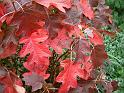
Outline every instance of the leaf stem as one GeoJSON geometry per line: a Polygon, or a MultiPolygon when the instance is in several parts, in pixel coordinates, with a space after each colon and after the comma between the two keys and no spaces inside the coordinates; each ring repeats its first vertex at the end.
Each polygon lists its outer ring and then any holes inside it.
{"type": "Polygon", "coordinates": [[[16,11],[13,11],[5,14],[1,17],[0,18],[1,21],[2,19],[10,14],[14,13],[16,11]]]}
{"type": "Polygon", "coordinates": [[[65,55],[70,51],[69,48],[66,52],[59,56],[59,58],[55,61],[57,62],[65,55]]]}

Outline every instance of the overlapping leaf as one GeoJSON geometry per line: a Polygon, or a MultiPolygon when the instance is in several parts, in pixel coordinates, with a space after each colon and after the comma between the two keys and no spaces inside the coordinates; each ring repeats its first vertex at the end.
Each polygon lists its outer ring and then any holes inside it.
{"type": "Polygon", "coordinates": [[[73,61],[69,60],[63,60],[65,61],[61,62],[61,66],[64,67],[64,70],[60,72],[61,73],[57,76],[56,81],[58,82],[62,82],[62,85],[59,90],[59,93],[67,93],[68,92],[70,88],[76,88],[77,86],[77,76],[81,77],[82,78],[87,80],[90,76],[90,72],[92,68],[92,64],[91,64],[87,62],[86,62],[82,68],[81,69],[81,64],[77,63],[73,63],[73,61]]]}
{"type": "Polygon", "coordinates": [[[44,80],[43,77],[40,76],[34,72],[30,73],[26,73],[22,76],[24,76],[23,80],[25,81],[26,85],[32,86],[32,91],[35,91],[42,88],[44,80]]]}
{"type": "Polygon", "coordinates": [[[82,6],[83,14],[90,19],[93,19],[94,17],[94,13],[88,1],[89,0],[80,0],[82,6]]]}
{"type": "Polygon", "coordinates": [[[58,8],[60,11],[65,12],[64,6],[66,8],[71,8],[71,0],[32,0],[34,1],[42,5],[43,5],[48,8],[51,4],[52,5],[58,8]]]}
{"type": "MultiPolygon", "coordinates": [[[[48,68],[50,64],[49,64],[51,53],[48,47],[52,47],[55,51],[61,57],[64,48],[69,49],[68,56],[73,56],[73,52],[74,54],[75,60],[70,59],[66,59],[60,63],[64,70],[60,71],[56,79],[57,82],[61,82],[62,84],[59,89],[59,93],[65,93],[69,92],[70,88],[75,88],[79,92],[83,91],[84,93],[93,91],[97,88],[92,87],[93,84],[89,83],[88,79],[93,80],[97,77],[97,75],[94,70],[99,67],[103,65],[104,60],[108,58],[104,48],[102,36],[97,29],[105,25],[110,25],[112,22],[109,12],[111,12],[107,6],[105,6],[105,0],[31,0],[4,0],[0,5],[0,18],[1,16],[0,23],[0,58],[4,58],[10,56],[15,53],[16,47],[19,39],[20,39],[19,43],[23,43],[24,45],[20,52],[20,56],[24,58],[27,54],[28,57],[25,63],[23,63],[24,66],[29,72],[23,74],[23,79],[26,85],[32,86],[32,92],[42,88],[43,83],[46,78],[47,80],[49,76],[50,75],[46,73],[48,68]],[[83,82],[84,86],[77,86],[77,76],[79,80],[81,78],[89,84],[83,82]],[[96,11],[92,11],[95,6],[96,11]],[[4,28],[4,22],[7,23],[4,28]],[[91,76],[95,73],[94,77],[91,76]],[[72,55],[70,53],[71,51],[72,55]],[[92,75],[91,74],[92,71],[92,75]]],[[[5,93],[23,93],[25,92],[24,88],[13,81],[3,69],[0,69],[0,92],[4,92],[6,89],[5,93]]],[[[107,86],[105,83],[105,88],[107,92],[112,92],[112,87],[109,82],[107,86]]],[[[57,76],[55,75],[54,78],[57,76]]]]}
{"type": "Polygon", "coordinates": [[[76,54],[76,61],[79,62],[84,63],[82,62],[87,62],[91,60],[90,57],[90,55],[91,51],[90,46],[87,40],[85,39],[78,39],[75,45],[74,51],[76,54]]]}
{"type": "Polygon", "coordinates": [[[69,49],[70,47],[71,41],[72,41],[67,34],[67,30],[64,28],[62,28],[59,32],[57,37],[54,39],[53,40],[49,39],[48,38],[47,44],[49,44],[58,54],[62,54],[62,49],[65,48],[69,49]]]}
{"type": "Polygon", "coordinates": [[[26,93],[24,92],[25,90],[25,89],[19,85],[16,84],[16,82],[18,79],[18,78],[14,76],[5,69],[6,68],[0,67],[0,93],[26,93]],[[23,91],[22,92],[18,92],[16,89],[18,88],[16,86],[23,88],[23,91]]]}
{"type": "Polygon", "coordinates": [[[94,67],[95,68],[100,67],[103,63],[108,57],[107,53],[105,51],[105,46],[103,45],[97,45],[97,47],[96,45],[92,51],[91,56],[91,57],[94,67]]]}
{"type": "MultiPolygon", "coordinates": [[[[49,58],[51,54],[47,45],[43,44],[41,44],[42,41],[42,43],[48,38],[48,34],[46,30],[41,29],[33,33],[32,34],[31,36],[26,38],[22,38],[20,41],[20,43],[24,43],[25,44],[20,52],[20,53],[21,56],[25,56],[30,53],[30,54],[27,60],[24,64],[24,67],[28,69],[30,72],[34,72],[39,75],[43,77],[43,79],[47,79],[49,75],[47,74],[45,74],[47,69],[49,65],[49,63],[48,56],[49,58]]],[[[34,89],[32,90],[36,90],[40,88],[33,88],[35,87],[32,84],[32,83],[27,84],[29,85],[33,86],[32,88],[34,89]]]]}

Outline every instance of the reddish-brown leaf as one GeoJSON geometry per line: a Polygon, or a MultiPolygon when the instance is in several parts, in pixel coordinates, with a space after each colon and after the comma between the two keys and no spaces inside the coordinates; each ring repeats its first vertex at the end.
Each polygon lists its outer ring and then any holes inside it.
{"type": "Polygon", "coordinates": [[[82,62],[87,62],[91,60],[90,58],[91,48],[90,50],[90,45],[86,39],[77,39],[77,41],[74,48],[74,52],[76,53],[76,61],[79,62],[84,63],[82,62]]]}
{"type": "Polygon", "coordinates": [[[71,8],[66,11],[67,15],[67,18],[63,21],[66,22],[68,24],[72,25],[76,25],[80,23],[81,21],[82,12],[82,8],[80,2],[77,0],[71,0],[73,1],[72,6],[71,8]]]}
{"type": "Polygon", "coordinates": [[[94,68],[96,68],[102,65],[104,61],[108,58],[107,53],[105,51],[105,46],[103,45],[98,45],[93,47],[95,48],[93,49],[91,54],[91,58],[94,68]]]}
{"type": "MultiPolygon", "coordinates": [[[[17,42],[17,37],[15,35],[14,31],[7,32],[7,30],[1,42],[0,43],[0,50],[1,50],[0,54],[0,58],[4,58],[9,56],[15,53],[16,52],[17,42]]],[[[4,32],[5,32],[5,31],[4,30],[4,32]]]]}
{"type": "Polygon", "coordinates": [[[26,73],[22,76],[24,77],[23,80],[24,80],[26,85],[32,86],[32,92],[42,88],[44,80],[42,76],[39,76],[37,73],[33,72],[29,72],[31,73],[26,73]]]}

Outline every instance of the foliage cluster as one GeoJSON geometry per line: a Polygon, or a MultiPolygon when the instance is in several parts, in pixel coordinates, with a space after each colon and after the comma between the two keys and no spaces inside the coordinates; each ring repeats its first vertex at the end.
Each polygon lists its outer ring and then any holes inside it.
{"type": "Polygon", "coordinates": [[[107,78],[106,76],[104,63],[107,63],[103,61],[109,61],[108,56],[105,50],[104,39],[105,34],[111,36],[109,37],[114,37],[117,30],[112,22],[111,9],[105,4],[105,0],[4,0],[0,2],[0,63],[0,93],[25,93],[25,90],[30,93],[32,92],[41,93],[88,93],[102,92],[111,93],[117,89],[117,82],[107,78]],[[114,30],[113,31],[109,31],[101,29],[106,26],[114,30]]]}

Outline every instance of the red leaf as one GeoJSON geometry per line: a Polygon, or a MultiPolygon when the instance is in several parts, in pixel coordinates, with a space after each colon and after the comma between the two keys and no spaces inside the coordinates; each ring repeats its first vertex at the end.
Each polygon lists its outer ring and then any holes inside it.
{"type": "Polygon", "coordinates": [[[77,86],[77,76],[78,76],[86,80],[89,78],[90,74],[90,73],[92,66],[89,62],[85,62],[87,63],[85,64],[84,65],[81,69],[81,64],[77,63],[74,63],[70,60],[63,60],[65,61],[61,62],[61,66],[65,67],[64,68],[64,70],[60,72],[56,79],[57,82],[62,82],[62,85],[60,89],[59,88],[59,93],[67,93],[68,92],[70,88],[76,88],[77,86]],[[85,66],[88,65],[90,66],[85,66]]]}
{"type": "Polygon", "coordinates": [[[25,56],[29,53],[30,53],[30,55],[27,60],[24,64],[24,65],[28,70],[32,72],[32,71],[37,73],[38,74],[44,77],[44,79],[48,78],[49,75],[47,74],[45,74],[47,69],[49,65],[49,62],[48,57],[50,57],[51,53],[49,50],[48,46],[45,44],[39,42],[44,42],[48,37],[46,30],[42,30],[42,29],[38,31],[33,33],[32,34],[31,36],[26,38],[22,38],[20,41],[20,43],[25,43],[25,44],[21,50],[20,52],[20,56],[24,57],[25,56]]]}
{"type": "Polygon", "coordinates": [[[43,44],[41,44],[39,43],[45,41],[48,37],[47,31],[45,30],[39,29],[41,30],[36,31],[38,32],[31,33],[33,34],[29,37],[22,37],[24,38],[20,39],[20,43],[24,43],[25,44],[23,48],[21,49],[20,54],[22,57],[26,56],[28,53],[36,55],[39,55],[39,57],[42,56],[46,57],[50,56],[50,52],[47,46],[43,44]]]}
{"type": "MultiPolygon", "coordinates": [[[[88,26],[82,25],[78,25],[79,28],[75,30],[82,32],[80,30],[84,29],[84,32],[88,37],[91,43],[93,43],[95,45],[103,45],[104,44],[103,40],[104,41],[102,36],[101,33],[98,32],[99,30],[98,31],[94,28],[89,28],[88,26]]],[[[82,37],[85,38],[86,38],[84,34],[82,37]]]]}
{"type": "Polygon", "coordinates": [[[63,13],[54,7],[52,5],[49,9],[49,11],[47,11],[49,14],[48,20],[47,18],[45,23],[46,29],[48,29],[49,33],[49,38],[51,39],[55,39],[60,31],[61,31],[64,26],[65,26],[67,25],[63,25],[62,22],[65,18],[66,17],[65,13],[63,13]],[[54,9],[58,12],[54,14],[51,13],[51,11],[52,9],[54,9]]]}
{"type": "Polygon", "coordinates": [[[5,86],[4,85],[0,83],[0,93],[4,93],[4,88],[5,86]]]}
{"type": "Polygon", "coordinates": [[[94,18],[94,13],[88,1],[89,0],[80,0],[82,6],[83,14],[90,19],[90,20],[94,18]]]}
{"type": "Polygon", "coordinates": [[[103,45],[104,44],[103,40],[104,42],[103,38],[100,33],[94,30],[90,30],[93,31],[91,35],[89,32],[87,32],[89,37],[90,41],[91,42],[95,45],[103,45]]]}
{"type": "Polygon", "coordinates": [[[67,8],[71,8],[71,0],[32,0],[34,1],[42,5],[43,5],[48,8],[48,7],[52,5],[56,7],[61,11],[65,13],[65,11],[64,7],[67,8]]]}

